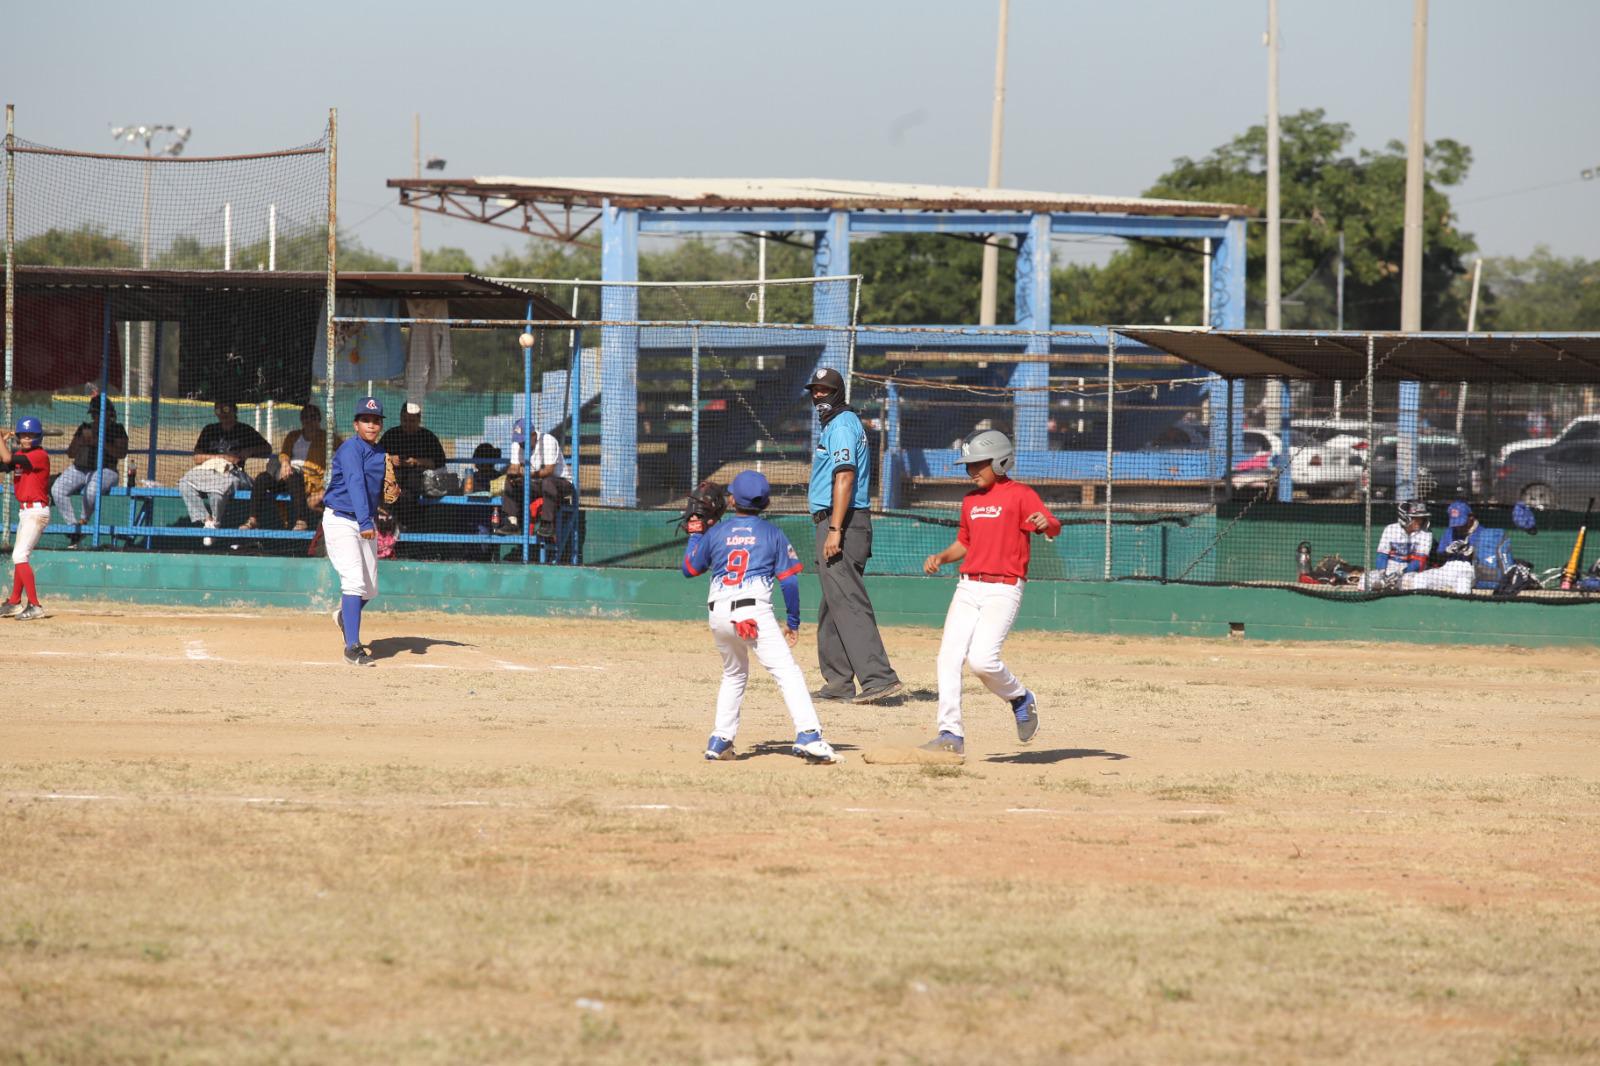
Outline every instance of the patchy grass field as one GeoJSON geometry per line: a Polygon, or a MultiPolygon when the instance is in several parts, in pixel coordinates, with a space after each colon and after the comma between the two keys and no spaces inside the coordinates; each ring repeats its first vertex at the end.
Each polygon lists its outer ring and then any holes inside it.
{"type": "Polygon", "coordinates": [[[84,605],[11,629],[13,685],[0,724],[0,1063],[805,1062],[1594,1063],[1600,1048],[1600,653],[1013,636],[1006,657],[1040,695],[1043,726],[1032,747],[1018,749],[1005,708],[970,685],[965,766],[868,766],[862,748],[917,743],[932,732],[934,632],[893,629],[886,641],[914,695],[894,707],[821,706],[827,734],[850,761],[811,768],[785,754],[790,726],[769,680],[752,683],[737,762],[703,763],[719,663],[702,626],[378,615],[368,621],[378,669],[336,666],[338,634],[321,614],[236,615],[84,605]]]}

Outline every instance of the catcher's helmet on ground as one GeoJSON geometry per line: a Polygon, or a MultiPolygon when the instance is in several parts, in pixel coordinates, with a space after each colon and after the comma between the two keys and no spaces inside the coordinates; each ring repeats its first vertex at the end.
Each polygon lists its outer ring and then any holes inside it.
{"type": "Polygon", "coordinates": [[[38,436],[42,435],[42,425],[39,418],[29,416],[19,418],[15,427],[16,435],[29,435],[38,436]]]}
{"type": "Polygon", "coordinates": [[[1414,519],[1422,520],[1425,529],[1431,522],[1431,517],[1425,504],[1418,500],[1408,500],[1399,504],[1397,510],[1399,522],[1403,525],[1408,523],[1414,519]]]}
{"type": "Polygon", "coordinates": [[[1006,475],[1013,465],[1015,455],[1012,441],[1001,431],[990,429],[974,433],[961,443],[959,461],[966,465],[989,459],[995,474],[1006,475]]]}
{"type": "Polygon", "coordinates": [[[735,506],[743,510],[760,511],[766,509],[770,502],[770,482],[761,472],[746,470],[735,476],[727,489],[734,500],[735,506]]]}

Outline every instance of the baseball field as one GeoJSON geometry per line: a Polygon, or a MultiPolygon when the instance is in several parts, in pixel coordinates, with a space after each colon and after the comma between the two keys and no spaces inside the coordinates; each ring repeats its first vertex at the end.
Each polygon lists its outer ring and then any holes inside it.
{"type": "MultiPolygon", "coordinates": [[[[57,604],[53,620],[5,626],[11,677],[0,728],[0,1063],[888,1062],[1595,1063],[1600,1050],[1600,651],[1012,635],[1005,656],[1039,695],[1043,727],[1032,746],[1019,748],[1005,707],[969,682],[964,766],[868,765],[866,750],[918,743],[932,734],[935,630],[888,629],[885,640],[911,694],[895,707],[821,706],[826,733],[848,761],[811,767],[786,754],[791,732],[772,683],[756,671],[734,762],[702,761],[720,665],[703,625],[375,614],[366,623],[377,669],[340,666],[338,635],[326,615],[57,604]]],[[[816,680],[809,629],[798,654],[816,680]]]]}

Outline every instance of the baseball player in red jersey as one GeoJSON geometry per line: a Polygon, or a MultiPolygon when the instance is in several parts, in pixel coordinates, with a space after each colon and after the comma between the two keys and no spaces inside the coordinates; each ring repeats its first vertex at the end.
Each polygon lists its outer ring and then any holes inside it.
{"type": "Polygon", "coordinates": [[[13,588],[10,596],[0,607],[0,617],[14,617],[21,622],[44,617],[45,613],[39,602],[30,560],[32,552],[49,521],[49,456],[40,446],[42,431],[40,420],[34,417],[23,417],[17,421],[15,438],[0,441],[0,469],[12,472],[14,491],[21,509],[12,556],[14,567],[13,588]],[[23,607],[21,598],[25,591],[28,599],[27,606],[23,607]]]}
{"type": "Polygon", "coordinates": [[[933,575],[943,564],[960,561],[960,578],[946,618],[937,665],[939,699],[937,736],[922,748],[964,755],[964,732],[961,713],[962,665],[967,662],[989,690],[1008,702],[1015,717],[1018,740],[1030,743],[1039,725],[1035,697],[1005,666],[999,652],[1020,607],[1030,556],[1029,534],[1041,533],[1054,539],[1062,526],[1033,489],[1006,477],[1016,457],[1011,440],[998,430],[983,430],[961,444],[961,457],[976,488],[963,498],[957,541],[924,561],[924,572],[933,575]]]}

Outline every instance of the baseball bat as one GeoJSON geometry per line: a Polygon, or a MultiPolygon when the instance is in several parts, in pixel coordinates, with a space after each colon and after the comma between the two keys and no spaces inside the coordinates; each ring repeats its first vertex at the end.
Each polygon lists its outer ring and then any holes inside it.
{"type": "Polygon", "coordinates": [[[1587,530],[1595,501],[1595,497],[1589,497],[1583,522],[1578,532],[1572,553],[1566,566],[1563,570],[1560,586],[1561,590],[1571,590],[1575,584],[1586,540],[1587,530]]]}

